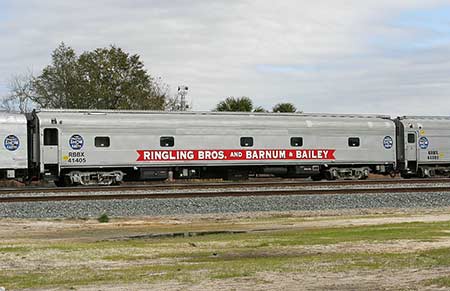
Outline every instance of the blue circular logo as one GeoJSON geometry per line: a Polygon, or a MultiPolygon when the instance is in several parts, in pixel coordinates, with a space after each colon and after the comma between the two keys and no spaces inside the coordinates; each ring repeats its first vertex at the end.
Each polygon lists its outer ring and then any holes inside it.
{"type": "Polygon", "coordinates": [[[429,141],[428,138],[424,137],[421,137],[419,140],[419,147],[422,149],[427,149],[429,145],[429,141]]]}
{"type": "Polygon", "coordinates": [[[9,135],[5,138],[4,142],[4,146],[7,150],[12,151],[14,151],[18,149],[20,145],[20,142],[18,137],[14,135],[9,135]]]}
{"type": "Polygon", "coordinates": [[[79,150],[83,147],[84,143],[82,136],[75,134],[74,136],[73,134],[69,140],[69,143],[70,147],[74,150],[79,150]]]}
{"type": "Polygon", "coordinates": [[[386,150],[387,149],[391,149],[393,146],[393,138],[390,136],[386,136],[385,138],[384,136],[383,144],[386,150]]]}

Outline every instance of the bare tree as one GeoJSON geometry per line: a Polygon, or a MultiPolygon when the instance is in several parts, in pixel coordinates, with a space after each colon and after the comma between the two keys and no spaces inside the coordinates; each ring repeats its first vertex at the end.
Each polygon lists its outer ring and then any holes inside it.
{"type": "Polygon", "coordinates": [[[3,97],[0,106],[0,111],[5,111],[10,112],[15,111],[13,109],[12,101],[8,95],[7,97],[3,97]]]}
{"type": "Polygon", "coordinates": [[[177,95],[171,96],[169,95],[166,99],[165,110],[168,111],[179,111],[180,106],[179,103],[179,99],[177,95]]]}
{"type": "Polygon", "coordinates": [[[0,106],[4,110],[11,112],[18,112],[22,113],[31,112],[35,107],[32,101],[33,93],[33,86],[32,82],[34,77],[30,71],[29,73],[21,75],[20,74],[12,76],[11,80],[9,84],[9,95],[4,98],[0,106]]]}

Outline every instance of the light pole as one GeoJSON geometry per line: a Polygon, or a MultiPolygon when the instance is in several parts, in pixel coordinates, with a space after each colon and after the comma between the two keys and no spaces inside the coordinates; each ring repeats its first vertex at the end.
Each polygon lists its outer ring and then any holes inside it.
{"type": "Polygon", "coordinates": [[[178,95],[180,102],[180,111],[186,111],[188,107],[186,103],[186,96],[188,92],[188,86],[182,85],[180,86],[178,86],[178,95]]]}

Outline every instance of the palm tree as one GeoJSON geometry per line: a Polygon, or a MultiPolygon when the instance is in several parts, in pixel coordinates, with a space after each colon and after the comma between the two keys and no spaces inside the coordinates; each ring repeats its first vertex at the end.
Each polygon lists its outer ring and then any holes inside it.
{"type": "Polygon", "coordinates": [[[274,112],[282,112],[293,113],[297,112],[297,108],[291,103],[279,103],[275,105],[272,110],[274,112]]]}
{"type": "Polygon", "coordinates": [[[260,106],[259,106],[255,108],[254,107],[253,112],[263,113],[266,113],[267,111],[267,110],[260,106]]]}
{"type": "Polygon", "coordinates": [[[222,112],[226,111],[233,112],[251,112],[253,109],[253,104],[252,100],[248,97],[243,97],[237,98],[233,97],[229,97],[225,99],[225,100],[218,103],[214,111],[218,111],[222,112]]]}

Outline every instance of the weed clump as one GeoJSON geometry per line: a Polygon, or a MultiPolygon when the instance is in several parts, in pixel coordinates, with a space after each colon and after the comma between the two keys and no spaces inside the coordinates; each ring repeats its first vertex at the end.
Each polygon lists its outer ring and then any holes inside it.
{"type": "Polygon", "coordinates": [[[109,218],[107,214],[105,213],[103,213],[97,220],[99,221],[97,222],[103,223],[107,223],[109,222],[109,218]]]}

